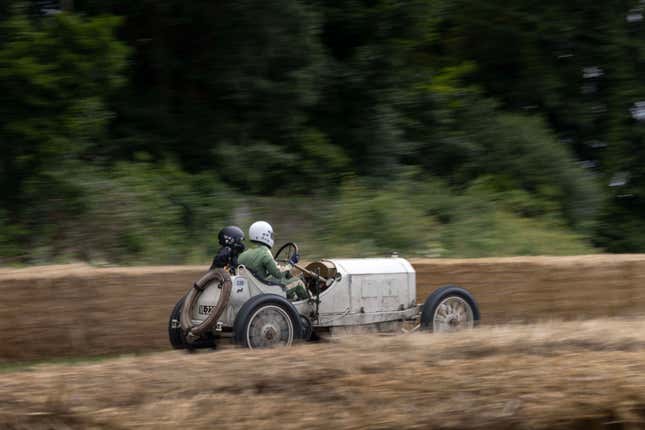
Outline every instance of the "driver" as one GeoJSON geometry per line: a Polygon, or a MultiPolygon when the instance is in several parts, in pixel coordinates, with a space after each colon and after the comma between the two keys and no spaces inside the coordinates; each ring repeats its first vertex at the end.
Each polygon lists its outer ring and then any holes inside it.
{"type": "MultiPolygon", "coordinates": [[[[274,243],[273,234],[273,230],[270,224],[264,221],[257,221],[250,226],[249,231],[249,239],[258,246],[256,246],[245,251],[238,256],[238,264],[244,265],[250,271],[261,281],[268,284],[276,284],[282,286],[286,291],[288,300],[302,300],[310,297],[305,286],[301,279],[293,276],[289,270],[281,271],[278,267],[270,250],[274,243]]],[[[297,264],[299,260],[299,256],[295,254],[288,259],[290,264],[297,264]]]]}

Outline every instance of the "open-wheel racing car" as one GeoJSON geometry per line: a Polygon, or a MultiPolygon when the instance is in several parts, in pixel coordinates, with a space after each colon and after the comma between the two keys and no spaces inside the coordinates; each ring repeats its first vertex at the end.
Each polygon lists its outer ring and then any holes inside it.
{"type": "MultiPolygon", "coordinates": [[[[232,340],[235,344],[253,349],[289,345],[295,342],[324,338],[331,335],[356,332],[397,332],[421,329],[436,332],[455,331],[474,327],[479,322],[480,314],[476,301],[466,289],[451,285],[438,288],[420,306],[416,302],[416,272],[406,259],[394,256],[389,258],[323,259],[302,266],[293,264],[301,273],[310,295],[308,300],[288,301],[283,287],[262,282],[241,264],[227,269],[217,268],[209,270],[174,307],[169,320],[169,335],[172,346],[178,348],[214,347],[219,342],[232,340]]],[[[284,267],[299,247],[291,242],[281,247],[275,255],[276,261],[284,267]]]]}

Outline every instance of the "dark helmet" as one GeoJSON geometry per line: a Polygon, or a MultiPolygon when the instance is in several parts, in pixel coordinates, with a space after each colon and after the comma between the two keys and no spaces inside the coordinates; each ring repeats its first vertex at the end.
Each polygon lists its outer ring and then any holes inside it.
{"type": "Polygon", "coordinates": [[[230,246],[237,243],[241,243],[244,239],[244,235],[243,230],[236,226],[227,226],[219,231],[218,236],[218,240],[220,245],[225,246],[230,246]]]}

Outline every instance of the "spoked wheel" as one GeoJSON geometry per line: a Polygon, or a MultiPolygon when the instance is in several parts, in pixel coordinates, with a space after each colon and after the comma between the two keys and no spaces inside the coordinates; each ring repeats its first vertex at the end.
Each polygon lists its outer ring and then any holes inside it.
{"type": "Polygon", "coordinates": [[[249,320],[246,332],[246,340],[249,348],[267,348],[279,346],[288,346],[293,343],[294,333],[294,327],[290,317],[285,310],[276,305],[268,305],[259,307],[249,320]]]}
{"type": "Polygon", "coordinates": [[[480,317],[478,306],[471,294],[466,290],[462,288],[454,286],[446,286],[439,289],[429,296],[422,308],[421,321],[421,327],[426,330],[430,330],[434,332],[453,332],[473,328],[478,324],[480,317]]]}
{"type": "Polygon", "coordinates": [[[449,332],[474,327],[474,320],[472,308],[465,300],[458,296],[450,296],[441,301],[434,312],[433,319],[433,332],[449,332]]]}
{"type": "Polygon", "coordinates": [[[291,345],[297,340],[302,338],[304,330],[298,313],[291,303],[283,297],[273,294],[262,294],[252,298],[243,305],[236,317],[233,329],[233,338],[236,343],[251,349],[262,348],[271,348],[291,345]]]}

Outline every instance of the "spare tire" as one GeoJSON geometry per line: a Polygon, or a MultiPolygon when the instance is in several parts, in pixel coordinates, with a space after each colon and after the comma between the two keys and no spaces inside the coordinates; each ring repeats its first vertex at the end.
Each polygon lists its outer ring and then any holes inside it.
{"type": "Polygon", "coordinates": [[[186,335],[186,341],[191,342],[197,339],[203,334],[211,329],[215,324],[227,306],[230,298],[232,287],[231,277],[227,271],[221,268],[216,268],[207,273],[195,283],[193,287],[186,295],[181,312],[181,325],[182,329],[186,335]],[[199,298],[206,287],[214,282],[217,282],[221,291],[219,295],[218,301],[211,310],[207,318],[198,324],[193,325],[192,318],[194,308],[197,303],[199,298]]]}

